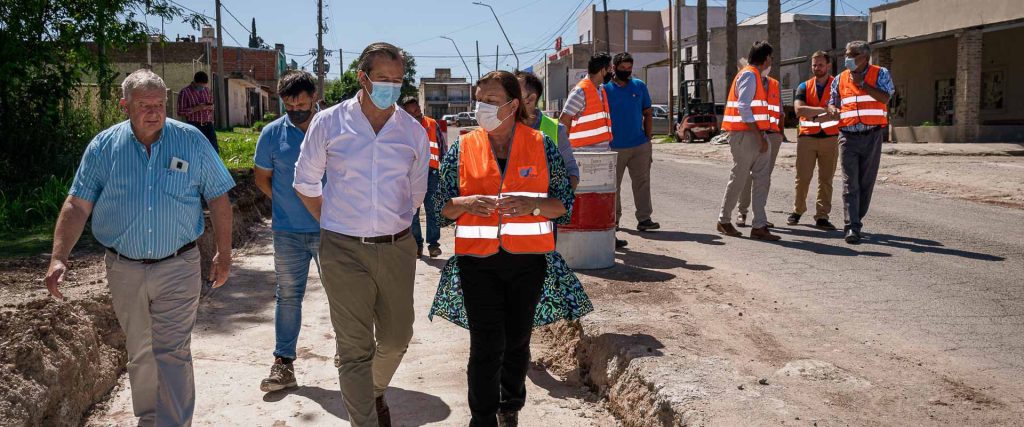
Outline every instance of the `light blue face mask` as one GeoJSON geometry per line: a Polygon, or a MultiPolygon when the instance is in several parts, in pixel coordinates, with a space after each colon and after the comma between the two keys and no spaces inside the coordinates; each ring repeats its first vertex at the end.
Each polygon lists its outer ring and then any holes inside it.
{"type": "Polygon", "coordinates": [[[855,58],[846,58],[845,61],[845,67],[852,72],[856,70],[857,67],[855,58]]]}
{"type": "Polygon", "coordinates": [[[385,110],[394,105],[398,100],[401,95],[402,83],[380,82],[375,82],[369,79],[368,74],[366,79],[372,83],[372,90],[369,94],[370,99],[378,109],[385,110]]]}

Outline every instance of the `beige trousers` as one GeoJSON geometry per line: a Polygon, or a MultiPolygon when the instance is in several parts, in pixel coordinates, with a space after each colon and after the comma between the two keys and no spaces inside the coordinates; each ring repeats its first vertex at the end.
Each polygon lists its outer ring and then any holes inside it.
{"type": "Polygon", "coordinates": [[[731,213],[744,192],[749,195],[753,190],[753,209],[754,217],[753,224],[755,228],[765,227],[767,221],[765,210],[770,183],[771,165],[771,151],[761,153],[759,139],[754,132],[746,131],[729,132],[728,140],[733,158],[733,165],[723,201],[718,221],[723,224],[731,223],[731,213]],[[752,179],[752,190],[746,188],[747,179],[752,179]]]}
{"type": "Polygon", "coordinates": [[[653,143],[646,143],[636,147],[612,150],[618,153],[616,167],[616,224],[618,224],[622,213],[621,196],[621,183],[627,169],[631,180],[633,197],[636,210],[635,214],[638,222],[650,220],[653,210],[650,187],[650,180],[652,161],[653,143]]]}
{"type": "MultiPolygon", "coordinates": [[[[771,158],[768,173],[768,189],[770,189],[770,180],[783,140],[783,135],[780,133],[775,133],[771,134],[767,134],[767,139],[770,145],[771,158]]],[[[751,203],[752,189],[752,176],[748,176],[743,191],[740,196],[738,207],[738,212],[742,215],[746,216],[751,203]]],[[[767,200],[767,191],[765,197],[767,200]]]]}
{"type": "Polygon", "coordinates": [[[831,211],[831,203],[833,192],[833,180],[837,165],[839,154],[838,135],[825,138],[821,138],[806,136],[798,136],[797,147],[794,213],[802,215],[807,211],[806,200],[809,188],[816,164],[818,167],[818,184],[814,219],[828,219],[831,211]]]}
{"type": "Polygon", "coordinates": [[[399,365],[412,338],[414,317],[413,300],[417,248],[411,233],[390,244],[365,244],[357,240],[322,229],[320,252],[323,285],[328,299],[340,363],[338,370],[341,393],[352,425],[358,427],[377,426],[375,398],[383,395],[399,365]]]}
{"type": "Polygon", "coordinates": [[[168,260],[149,265],[126,260],[108,251],[105,257],[106,273],[115,313],[127,339],[126,344],[129,359],[128,368],[134,414],[141,419],[139,425],[176,426],[190,425],[193,416],[195,391],[190,343],[192,331],[195,323],[201,286],[199,249],[195,248],[168,260]]]}

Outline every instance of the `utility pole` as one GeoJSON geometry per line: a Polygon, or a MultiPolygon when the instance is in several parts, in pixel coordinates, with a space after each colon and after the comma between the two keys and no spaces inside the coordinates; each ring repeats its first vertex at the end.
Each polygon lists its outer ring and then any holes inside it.
{"type": "Polygon", "coordinates": [[[737,0],[726,0],[727,4],[726,19],[726,41],[727,47],[726,52],[725,73],[726,71],[725,80],[726,88],[730,88],[738,72],[737,67],[737,0]]]}
{"type": "Polygon", "coordinates": [[[831,0],[830,3],[831,8],[830,11],[830,30],[831,40],[829,56],[832,67],[832,74],[836,76],[838,68],[838,56],[836,53],[837,46],[836,45],[837,41],[836,32],[836,0],[831,0]]]}
{"type": "MultiPolygon", "coordinates": [[[[676,42],[675,46],[676,58],[676,70],[675,75],[676,79],[676,83],[675,87],[681,88],[685,76],[683,71],[685,66],[682,45],[683,36],[682,21],[683,6],[685,5],[685,0],[677,0],[675,4],[676,12],[674,23],[676,30],[676,42]]],[[[680,96],[683,96],[683,91],[680,89],[680,96]]]]}
{"type": "Polygon", "coordinates": [[[520,67],[519,59],[517,54],[514,49],[507,35],[504,30],[500,20],[490,5],[478,1],[472,3],[480,6],[486,6],[491,10],[492,14],[496,20],[502,33],[505,38],[516,61],[515,71],[519,71],[520,67]]]}
{"type": "MultiPolygon", "coordinates": [[[[476,44],[476,48],[477,70],[477,79],[478,81],[481,76],[481,63],[479,47],[479,42],[477,39],[476,44]]],[[[472,76],[470,79],[472,80],[472,76]]]]}
{"type": "Polygon", "coordinates": [[[780,0],[768,0],[768,6],[767,17],[768,21],[767,26],[768,40],[773,48],[773,66],[769,75],[779,81],[781,72],[783,56],[781,46],[781,5],[780,0]]]}
{"type": "Polygon", "coordinates": [[[607,6],[607,0],[603,0],[604,16],[604,20],[606,48],[606,53],[611,54],[610,43],[609,17],[607,6]]]}
{"type": "Polygon", "coordinates": [[[500,46],[496,45],[495,65],[495,68],[493,69],[498,70],[499,68],[499,59],[498,54],[499,56],[499,50],[500,46]]]}
{"type": "MultiPolygon", "coordinates": [[[[708,52],[708,40],[707,36],[708,32],[707,15],[707,0],[698,0],[697,5],[697,32],[696,36],[697,44],[697,58],[694,75],[696,79],[704,79],[708,78],[707,62],[708,52]]],[[[704,86],[697,84],[695,88],[694,96],[706,101],[707,99],[701,92],[704,86]]]]}
{"type": "MultiPolygon", "coordinates": [[[[673,75],[673,67],[676,63],[674,43],[676,37],[681,35],[681,31],[673,25],[670,24],[668,38],[669,67],[668,80],[668,114],[667,121],[669,124],[669,135],[674,133],[671,125],[674,121],[675,114],[674,107],[675,103],[673,99],[674,92],[673,75]]],[[[673,11],[672,0],[668,0],[669,22],[673,22],[673,11]]],[[[626,28],[628,38],[628,27],[627,30],[626,28]]]]}
{"type": "Polygon", "coordinates": [[[345,73],[346,69],[344,62],[343,56],[343,52],[342,48],[338,47],[339,61],[339,80],[344,73],[345,73]]]}
{"type": "MultiPolygon", "coordinates": [[[[447,36],[441,36],[440,38],[446,39],[452,42],[454,47],[455,47],[456,51],[459,56],[465,67],[470,80],[474,79],[473,78],[472,74],[467,64],[462,56],[460,51],[457,45],[453,39],[447,36]]],[[[478,74],[477,79],[478,80],[480,76],[478,74]]]]}
{"type": "Polygon", "coordinates": [[[316,71],[318,80],[317,85],[318,94],[322,99],[324,91],[324,71],[325,67],[324,61],[323,38],[323,17],[322,13],[323,9],[323,0],[318,0],[317,22],[318,26],[317,35],[317,41],[318,45],[317,50],[316,71]]]}
{"type": "Polygon", "coordinates": [[[226,80],[224,76],[223,43],[222,31],[221,8],[221,0],[216,0],[216,12],[215,16],[217,28],[217,63],[215,95],[216,96],[215,107],[217,113],[216,118],[219,127],[223,128],[227,127],[227,119],[226,84],[226,80]]]}

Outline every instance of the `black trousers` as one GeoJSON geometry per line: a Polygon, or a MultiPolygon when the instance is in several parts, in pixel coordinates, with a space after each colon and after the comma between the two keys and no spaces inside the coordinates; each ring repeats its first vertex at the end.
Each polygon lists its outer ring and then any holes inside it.
{"type": "Polygon", "coordinates": [[[214,148],[217,153],[220,152],[216,134],[214,126],[212,122],[201,124],[197,122],[187,122],[198,129],[199,129],[208,140],[214,148]]]}
{"type": "Polygon", "coordinates": [[[526,390],[525,383],[530,357],[529,347],[536,306],[540,298],[546,271],[546,262],[543,255],[513,255],[503,252],[488,258],[497,257],[506,262],[497,262],[493,259],[480,259],[464,256],[459,259],[460,275],[470,332],[470,353],[468,367],[468,399],[472,417],[470,426],[497,426],[496,415],[498,411],[519,411],[525,404],[526,390]]]}
{"type": "Polygon", "coordinates": [[[862,228],[862,220],[866,215],[871,202],[876,179],[880,164],[884,132],[885,128],[881,127],[876,127],[865,133],[861,134],[841,132],[839,137],[840,157],[843,179],[844,220],[845,224],[844,231],[854,230],[860,232],[862,228]]]}

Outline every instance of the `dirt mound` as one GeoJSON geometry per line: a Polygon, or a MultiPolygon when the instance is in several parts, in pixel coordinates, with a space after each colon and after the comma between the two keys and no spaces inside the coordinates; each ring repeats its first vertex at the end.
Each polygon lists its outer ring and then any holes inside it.
{"type": "Polygon", "coordinates": [[[116,383],[117,378],[127,362],[127,356],[124,351],[125,337],[118,325],[107,294],[97,293],[84,299],[67,302],[44,299],[6,307],[0,314],[0,393],[0,425],[78,425],[85,411],[95,402],[103,397],[116,383]]]}

